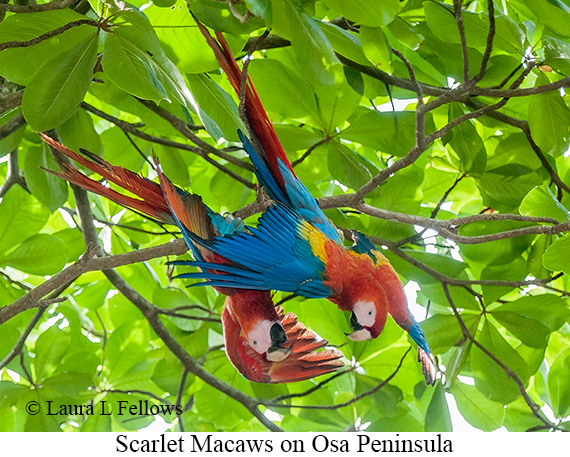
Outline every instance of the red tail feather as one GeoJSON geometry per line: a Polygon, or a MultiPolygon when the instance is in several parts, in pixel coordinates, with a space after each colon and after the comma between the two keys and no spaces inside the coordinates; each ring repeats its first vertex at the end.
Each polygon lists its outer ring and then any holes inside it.
{"type": "Polygon", "coordinates": [[[142,177],[122,167],[114,166],[97,156],[92,155],[88,158],[76,153],[68,148],[42,133],[38,135],[49,145],[71,159],[103,177],[108,181],[115,184],[140,198],[138,199],[121,194],[86,176],[76,169],[66,164],[61,165],[62,169],[60,173],[50,170],[46,170],[74,184],[93,192],[119,204],[138,211],[165,222],[172,222],[169,209],[159,184],[142,177]]]}
{"type": "MultiPolygon", "coordinates": [[[[278,180],[279,184],[283,187],[284,183],[278,165],[277,159],[280,159],[289,169],[294,174],[293,169],[268,118],[253,84],[248,75],[248,79],[245,91],[245,101],[246,113],[249,123],[249,128],[251,128],[265,152],[265,156],[273,174],[278,180]]],[[[217,40],[212,37],[204,25],[203,25],[195,18],[197,24],[209,45],[213,50],[217,60],[238,95],[241,93],[242,73],[226,41],[221,32],[216,32],[217,40]]]]}

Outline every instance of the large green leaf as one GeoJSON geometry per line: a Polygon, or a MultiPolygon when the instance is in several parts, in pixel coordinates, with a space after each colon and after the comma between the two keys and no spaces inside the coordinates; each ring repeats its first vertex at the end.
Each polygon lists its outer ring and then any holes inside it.
{"type": "Polygon", "coordinates": [[[548,377],[548,389],[550,396],[553,411],[556,417],[561,418],[567,416],[567,413],[570,408],[570,385],[567,381],[570,377],[570,351],[566,350],[558,355],[551,366],[548,377]]]}
{"type": "Polygon", "coordinates": [[[248,131],[239,117],[238,107],[231,97],[206,75],[199,75],[187,74],[187,80],[190,88],[199,106],[207,107],[208,116],[217,124],[226,140],[231,141],[239,141],[237,130],[240,129],[244,132],[248,131]]]}
{"type": "Polygon", "coordinates": [[[25,239],[38,232],[48,220],[49,212],[46,207],[39,202],[31,195],[18,186],[13,186],[4,197],[0,206],[0,253],[6,252],[12,249],[25,239]]]}
{"type": "Polygon", "coordinates": [[[67,257],[66,245],[58,238],[54,236],[45,234],[37,234],[27,239],[9,254],[0,258],[0,265],[7,265],[27,273],[41,275],[55,274],[62,270],[66,263],[67,257]]]}
{"type": "Polygon", "coordinates": [[[476,387],[464,384],[460,382],[455,382],[450,390],[456,401],[458,410],[461,414],[471,425],[484,431],[491,431],[497,429],[502,425],[505,413],[504,404],[490,400],[479,391],[476,387]]]}
{"type": "Polygon", "coordinates": [[[538,22],[544,25],[551,30],[564,37],[570,37],[570,31],[567,26],[570,19],[570,14],[568,7],[561,3],[553,2],[546,0],[525,0],[524,3],[538,18],[538,22]]]}
{"type": "Polygon", "coordinates": [[[83,100],[93,77],[93,72],[97,57],[98,35],[94,30],[92,34],[72,48],[52,58],[41,67],[28,83],[24,92],[22,107],[24,116],[32,129],[36,131],[44,131],[56,127],[71,117],[83,100]]]}
{"type": "Polygon", "coordinates": [[[332,177],[345,185],[354,189],[358,189],[372,179],[379,171],[373,164],[357,153],[344,145],[335,141],[333,141],[323,146],[328,152],[328,160],[327,158],[328,167],[332,177]]]}
{"type": "MultiPolygon", "coordinates": [[[[516,399],[521,394],[516,383],[509,377],[502,367],[476,345],[472,345],[471,352],[471,365],[476,386],[488,399],[506,404],[516,399]]],[[[482,346],[519,377],[523,383],[527,383],[529,376],[529,370],[527,364],[522,358],[507,342],[495,327],[487,320],[482,330],[476,339],[482,346]]]]}
{"type": "Polygon", "coordinates": [[[306,71],[309,78],[322,84],[331,84],[341,76],[341,66],[333,51],[332,46],[319,26],[317,21],[312,18],[306,13],[292,0],[271,0],[271,19],[270,24],[276,34],[291,40],[293,45],[293,50],[302,68],[306,71]]]}
{"type": "MultiPolygon", "coordinates": [[[[567,151],[570,145],[570,110],[560,95],[557,91],[553,91],[531,96],[528,107],[528,123],[534,140],[543,151],[555,157],[559,156],[567,151]]],[[[550,82],[546,76],[540,75],[537,79],[536,86],[541,86],[550,82]]]]}
{"type": "Polygon", "coordinates": [[[374,110],[368,110],[360,108],[348,121],[351,125],[342,132],[342,137],[348,140],[357,142],[389,155],[402,156],[406,155],[411,150],[415,143],[415,113],[410,111],[388,112],[381,112],[374,110]]]}
{"type": "Polygon", "coordinates": [[[427,410],[425,422],[426,432],[448,432],[452,431],[452,425],[448,405],[446,400],[445,391],[441,383],[438,383],[435,388],[431,401],[427,410]]]}
{"type": "Polygon", "coordinates": [[[126,39],[117,34],[110,34],[106,40],[102,63],[106,75],[117,86],[127,92],[138,97],[158,102],[162,100],[169,100],[164,86],[159,80],[156,74],[152,71],[151,62],[151,57],[126,39]]]}
{"type": "Polygon", "coordinates": [[[544,266],[551,271],[562,271],[570,275],[570,264],[568,261],[570,253],[570,235],[566,235],[553,242],[544,253],[542,261],[544,266]]]}
{"type": "MultiPolygon", "coordinates": [[[[449,143],[460,159],[460,172],[476,176],[484,173],[486,165],[486,151],[485,146],[472,121],[467,121],[460,124],[447,135],[444,138],[444,143],[449,143]]],[[[450,109],[450,120],[457,118],[464,114],[455,104],[451,104],[450,109]]]]}
{"type": "Polygon", "coordinates": [[[33,195],[41,202],[45,204],[52,213],[66,202],[68,195],[68,187],[65,181],[43,170],[41,167],[57,171],[58,167],[57,163],[54,159],[48,146],[44,143],[41,148],[29,148],[26,155],[25,168],[25,172],[26,182],[33,195]]]}
{"type": "Polygon", "coordinates": [[[544,185],[536,187],[528,193],[521,203],[519,210],[522,215],[541,217],[550,217],[563,222],[570,220],[570,213],[558,200],[549,187],[544,185]]]}

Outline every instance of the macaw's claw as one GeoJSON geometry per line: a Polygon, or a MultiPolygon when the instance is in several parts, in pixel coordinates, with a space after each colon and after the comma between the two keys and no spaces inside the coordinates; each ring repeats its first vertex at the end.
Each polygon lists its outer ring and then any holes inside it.
{"type": "Polygon", "coordinates": [[[422,349],[423,348],[418,347],[418,354],[417,359],[420,364],[421,362],[422,371],[427,385],[433,386],[437,379],[437,373],[439,370],[436,357],[434,358],[433,354],[429,353],[422,349]]]}

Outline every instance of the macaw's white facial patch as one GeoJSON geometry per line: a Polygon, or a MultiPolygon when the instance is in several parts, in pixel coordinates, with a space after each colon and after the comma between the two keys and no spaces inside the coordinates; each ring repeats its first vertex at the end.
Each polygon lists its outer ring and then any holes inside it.
{"type": "Polygon", "coordinates": [[[250,347],[260,354],[265,354],[269,348],[272,344],[270,333],[271,328],[274,322],[267,320],[263,320],[256,324],[254,328],[246,336],[250,347]]]}
{"type": "Polygon", "coordinates": [[[371,339],[371,334],[368,330],[363,328],[363,329],[355,331],[347,335],[348,338],[354,341],[365,341],[371,339]]]}
{"type": "Polygon", "coordinates": [[[376,308],[373,302],[358,301],[354,304],[353,311],[357,319],[359,324],[364,327],[371,327],[374,325],[376,317],[376,308]]]}

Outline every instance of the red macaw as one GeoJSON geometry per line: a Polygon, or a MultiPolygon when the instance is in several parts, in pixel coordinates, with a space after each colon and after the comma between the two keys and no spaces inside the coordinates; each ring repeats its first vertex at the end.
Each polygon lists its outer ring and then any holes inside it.
{"type": "MultiPolygon", "coordinates": [[[[243,376],[252,381],[267,383],[276,383],[300,381],[334,371],[343,365],[340,351],[330,349],[318,351],[328,343],[306,329],[293,313],[283,314],[281,307],[274,307],[270,291],[248,290],[221,287],[217,290],[227,296],[222,312],[222,321],[226,352],[230,361],[243,376]]],[[[85,158],[40,132],[41,139],[60,152],[111,182],[140,198],[134,198],[120,193],[89,178],[75,168],[64,163],[61,172],[48,171],[70,182],[122,205],[179,227],[197,263],[215,267],[228,262],[208,249],[195,245],[187,235],[191,231],[204,239],[244,232],[246,228],[241,220],[230,216],[224,217],[214,212],[204,204],[199,196],[188,193],[175,186],[162,172],[157,162],[160,185],[121,167],[114,166],[94,154],[84,152],[85,158]]],[[[216,268],[205,271],[215,272],[216,268]]]]}
{"type": "MultiPolygon", "coordinates": [[[[220,286],[239,287],[287,291],[309,298],[326,297],[342,310],[351,312],[350,322],[353,332],[347,336],[352,340],[361,341],[376,337],[383,331],[388,312],[418,345],[418,358],[427,384],[434,385],[438,369],[421,327],[409,311],[405,294],[399,277],[385,256],[361,232],[353,232],[353,246],[345,247],[341,236],[319,207],[316,201],[295,174],[249,77],[244,92],[245,111],[250,139],[238,131],[246,151],[255,167],[257,177],[275,203],[260,219],[258,228],[249,233],[241,233],[230,237],[204,240],[191,236],[197,242],[241,266],[229,266],[216,273],[205,272],[186,275],[205,278],[220,286]]],[[[216,31],[216,41],[200,22],[196,21],[218,61],[238,95],[242,90],[242,74],[222,34],[216,31]]]]}

